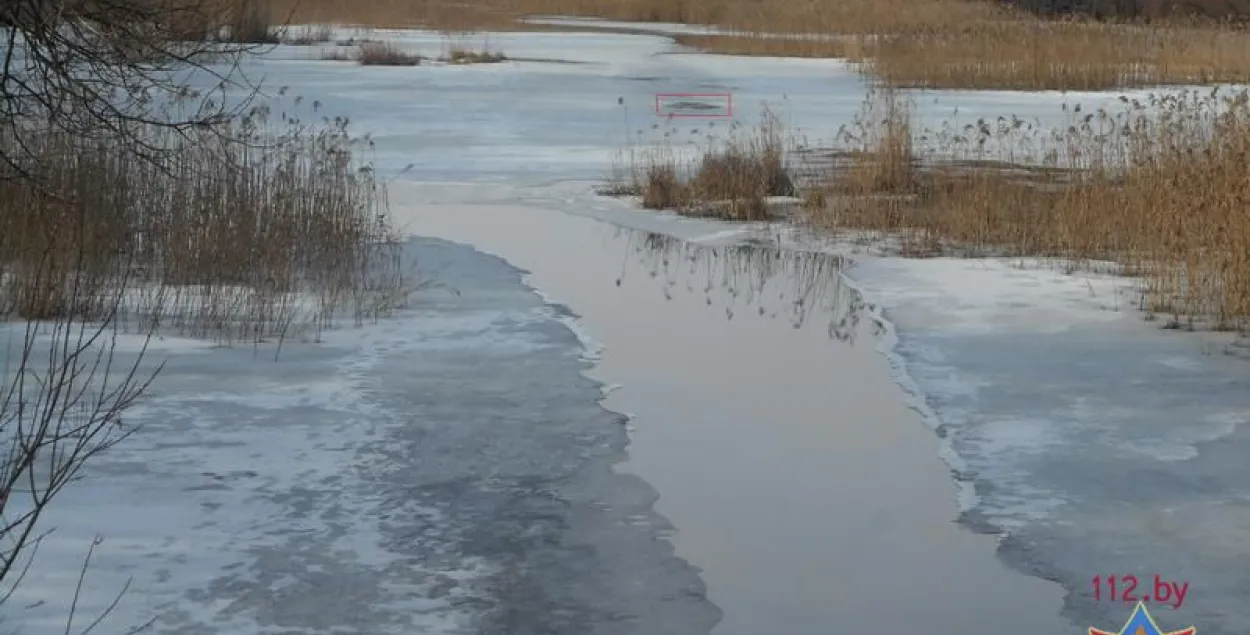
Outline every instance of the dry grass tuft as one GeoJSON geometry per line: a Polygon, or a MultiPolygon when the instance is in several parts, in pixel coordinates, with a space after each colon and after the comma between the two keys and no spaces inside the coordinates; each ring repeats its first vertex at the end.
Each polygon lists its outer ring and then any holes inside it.
{"type": "Polygon", "coordinates": [[[884,193],[895,194],[911,194],[917,185],[916,164],[911,127],[911,106],[900,92],[887,84],[872,87],[865,99],[863,112],[852,128],[842,128],[839,141],[852,148],[850,169],[838,183],[845,192],[855,194],[884,193]]]}
{"type": "Polygon", "coordinates": [[[417,66],[424,60],[420,55],[403,50],[390,43],[363,43],[358,48],[356,58],[360,64],[368,66],[417,66]]]}
{"type": "Polygon", "coordinates": [[[451,48],[442,60],[450,64],[464,64],[497,63],[506,61],[507,57],[502,52],[480,51],[458,48],[451,48]]]}
{"type": "Polygon", "coordinates": [[[682,180],[677,166],[670,162],[658,162],[645,166],[639,188],[642,206],[647,209],[662,210],[666,209],[681,210],[687,209],[689,202],[690,187],[682,180]]]}
{"type": "Polygon", "coordinates": [[[683,152],[669,144],[648,148],[631,154],[628,168],[618,168],[616,182],[602,192],[606,194],[632,194],[640,196],[643,207],[650,209],[669,209],[685,215],[710,216],[735,220],[761,220],[774,215],[768,204],[769,197],[795,195],[795,189],[785,166],[785,144],[781,120],[767,108],[758,127],[744,135],[732,130],[728,139],[721,142],[710,140],[693,161],[683,159],[683,152]]]}

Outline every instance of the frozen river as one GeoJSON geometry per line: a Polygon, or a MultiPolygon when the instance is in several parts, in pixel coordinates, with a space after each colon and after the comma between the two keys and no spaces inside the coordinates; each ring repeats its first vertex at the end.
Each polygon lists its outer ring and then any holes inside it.
{"type": "Polygon", "coordinates": [[[839,257],[750,246],[703,245],[652,232],[619,229],[599,221],[531,207],[497,204],[420,204],[437,196],[430,188],[403,186],[392,193],[396,208],[423,230],[494,253],[530,272],[528,283],[570,307],[603,351],[593,376],[621,386],[604,401],[607,408],[630,414],[632,435],[624,470],[640,476],[660,492],[655,508],[674,525],[675,553],[701,569],[711,601],[725,612],[714,633],[744,635],[765,632],[812,633],[842,629],[904,632],[921,621],[942,632],[992,633],[1010,630],[1041,634],[1061,632],[1059,587],[1012,572],[994,557],[995,539],[970,533],[954,524],[956,489],[938,455],[938,442],[907,404],[878,348],[880,334],[854,292],[844,284],[839,257]]]}
{"type": "MultiPolygon", "coordinates": [[[[90,616],[134,579],[108,624],[122,628],[151,619],[160,633],[629,633],[802,634],[844,631],[1056,634],[1120,628],[1132,606],[1093,596],[1093,576],[1129,576],[1189,583],[1183,607],[1151,606],[1165,631],[1195,625],[1205,635],[1239,634],[1250,617],[1244,543],[1250,538],[1248,367],[1224,336],[1162,332],[1137,313],[1132,281],[1015,261],[881,258],[813,240],[782,227],[742,227],[639,211],[593,194],[628,135],[654,143],[667,130],[648,113],[655,92],[731,92],[743,126],[753,124],[765,99],[780,109],[793,135],[821,139],[850,121],[864,94],[863,80],[843,62],[693,55],[652,34],[492,34],[489,44],[511,56],[577,62],[371,68],[320,60],[317,49],[284,47],[247,68],[373,136],[377,171],[392,178],[392,207],[420,267],[453,290],[423,292],[411,310],[375,325],[333,331],[323,344],[288,345],[279,359],[170,338],[156,344],[169,365],[150,397],[131,414],[143,432],[99,459],[85,480],[68,489],[48,523],[57,527],[5,614],[26,633],[63,633],[68,594],[93,535],[103,535],[78,610],[90,616]]],[[[916,95],[920,123],[1014,115],[1062,126],[1061,102],[1113,103],[1117,95],[941,92],[916,95]]],[[[441,35],[374,33],[428,55],[445,45],[441,35]]]]}

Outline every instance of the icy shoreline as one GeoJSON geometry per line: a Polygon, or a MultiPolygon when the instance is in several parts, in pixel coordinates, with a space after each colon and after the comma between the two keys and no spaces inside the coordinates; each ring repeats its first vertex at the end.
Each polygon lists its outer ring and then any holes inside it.
{"type": "MultiPolygon", "coordinates": [[[[258,359],[250,346],[207,349],[208,343],[161,338],[144,364],[166,363],[150,394],[126,415],[140,433],[90,461],[83,476],[54,502],[41,526],[57,530],[43,541],[32,568],[6,606],[5,619],[33,635],[63,633],[71,598],[81,623],[95,619],[121,590],[127,592],[101,626],[118,633],[150,621],[162,633],[332,632],[481,634],[548,633],[566,634],[707,633],[719,617],[697,574],[661,537],[669,523],[652,510],[657,492],[635,477],[614,472],[627,444],[621,416],[600,406],[604,386],[582,375],[588,352],[566,325],[567,309],[543,301],[508,263],[463,246],[429,239],[412,239],[406,254],[437,270],[455,292],[421,293],[414,307],[374,324],[327,331],[323,343],[289,343],[275,362],[267,344],[258,359]],[[80,598],[70,597],[92,537],[101,536],[80,598]]],[[[116,353],[122,365],[139,351],[128,337],[116,353]]]]}

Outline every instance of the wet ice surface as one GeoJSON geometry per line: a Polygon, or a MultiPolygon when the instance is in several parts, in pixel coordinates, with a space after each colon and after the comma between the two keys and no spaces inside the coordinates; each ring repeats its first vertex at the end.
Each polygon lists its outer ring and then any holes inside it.
{"type": "Polygon", "coordinates": [[[600,386],[579,374],[588,366],[576,336],[560,321],[563,314],[522,286],[518,272],[495,258],[437,241],[418,240],[411,250],[459,294],[428,294],[416,309],[374,325],[331,332],[323,345],[288,343],[276,363],[270,350],[196,348],[157,341],[151,360],[169,359],[149,397],[126,418],[140,433],[92,461],[84,480],[66,489],[43,526],[56,528],[8,606],[7,617],[31,634],[61,632],[79,567],[94,534],[104,537],[92,560],[76,623],[86,625],[134,578],[107,627],[114,633],[154,618],[159,633],[586,633],[696,633],[709,631],[719,612],[706,601],[699,576],[657,537],[667,524],[650,510],[656,492],[636,477],[612,473],[626,442],[622,418],[599,407],[600,386]]]}

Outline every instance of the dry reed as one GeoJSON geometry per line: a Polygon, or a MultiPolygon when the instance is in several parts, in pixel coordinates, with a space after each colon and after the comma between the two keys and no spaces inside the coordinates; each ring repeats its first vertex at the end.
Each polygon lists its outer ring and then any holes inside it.
{"type": "Polygon", "coordinates": [[[417,54],[406,51],[390,43],[381,42],[375,43],[371,42],[362,44],[358,47],[356,58],[361,65],[372,66],[415,66],[420,64],[423,58],[417,54]]]}
{"type": "Polygon", "coordinates": [[[1024,138],[1023,127],[1006,122],[979,122],[957,148],[945,148],[944,159],[905,157],[887,119],[866,117],[866,128],[876,128],[875,148],[841,151],[819,196],[809,196],[808,219],[818,229],[838,232],[867,230],[895,237],[904,250],[914,255],[949,253],[1055,257],[1074,267],[1113,262],[1118,271],[1143,277],[1143,308],[1170,316],[1170,323],[1245,330],[1250,313],[1250,225],[1244,209],[1250,194],[1250,92],[1226,95],[1190,91],[1136,102],[1124,98],[1120,111],[1068,112],[1069,126],[1048,135],[1050,166],[996,161],[983,150],[985,138],[997,138],[998,155],[1024,138]],[[908,180],[881,177],[900,173],[912,174],[908,180]]]}
{"type": "MultiPolygon", "coordinates": [[[[609,194],[632,194],[640,197],[642,206],[649,209],[665,209],[692,216],[711,216],[735,220],[759,220],[771,217],[773,213],[769,206],[769,197],[795,195],[793,184],[785,168],[785,148],[784,127],[779,117],[766,107],[758,126],[744,133],[737,123],[732,124],[728,137],[721,141],[708,134],[705,145],[697,146],[696,159],[688,160],[689,153],[667,141],[630,152],[625,166],[616,166],[613,184],[603,191],[609,194]]],[[[666,139],[673,137],[678,129],[674,127],[665,132],[666,139]]],[[[699,129],[693,128],[690,133],[697,134],[699,129]]]]}
{"type": "Polygon", "coordinates": [[[275,26],[281,22],[275,19],[275,13],[268,0],[227,0],[225,41],[236,43],[253,43],[274,44],[279,42],[279,38],[275,32],[275,26]]]}
{"type": "Polygon", "coordinates": [[[901,86],[968,89],[1085,90],[1154,85],[1246,81],[1250,76],[1250,33],[1239,27],[1207,20],[1158,20],[1148,23],[1045,18],[984,0],[818,0],[798,3],[739,0],[682,1],[660,0],[489,0],[472,4],[436,1],[367,0],[362,3],[331,3],[327,0],[306,0],[290,7],[275,1],[275,11],[293,10],[297,22],[338,22],[393,26],[415,26],[462,31],[487,28],[498,30],[534,29],[516,21],[524,15],[543,14],[584,15],[643,22],[677,22],[714,25],[731,32],[726,35],[681,35],[678,42],[713,52],[737,54],[843,58],[866,63],[861,69],[901,86]]]}
{"type": "Polygon", "coordinates": [[[453,64],[499,63],[508,59],[502,52],[480,51],[458,48],[451,48],[443,59],[446,63],[453,64]]]}
{"type": "Polygon", "coordinates": [[[185,335],[224,341],[282,339],[305,329],[315,333],[339,318],[374,318],[404,301],[406,282],[396,243],[386,223],[383,194],[371,171],[352,155],[359,141],[348,137],[344,122],[311,133],[289,118],[275,128],[265,111],[256,110],[249,117],[217,129],[185,135],[158,128],[151,130],[147,141],[175,151],[155,159],[136,156],[129,147],[104,139],[89,141],[51,133],[33,137],[38,143],[26,147],[41,167],[38,185],[19,179],[0,179],[0,316],[47,320],[71,312],[80,316],[110,317],[122,326],[143,331],[155,325],[185,335]]]}

